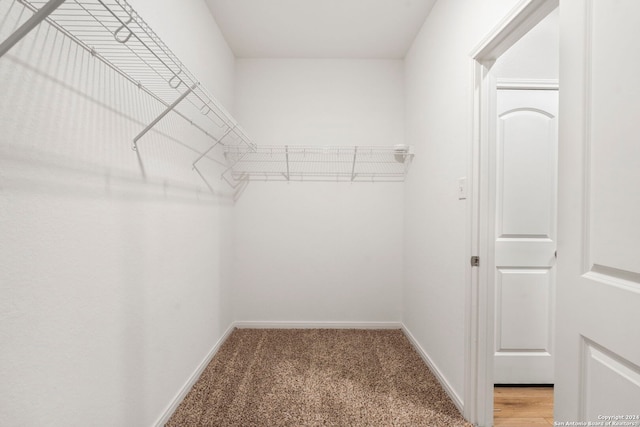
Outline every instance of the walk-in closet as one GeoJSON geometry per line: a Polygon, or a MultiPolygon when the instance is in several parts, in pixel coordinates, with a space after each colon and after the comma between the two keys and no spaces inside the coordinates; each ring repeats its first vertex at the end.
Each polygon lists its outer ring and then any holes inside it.
{"type": "Polygon", "coordinates": [[[496,387],[496,424],[583,421],[624,414],[637,425],[640,354],[633,312],[638,303],[638,185],[636,121],[638,85],[629,77],[640,62],[622,41],[640,36],[632,18],[640,13],[636,1],[517,0],[0,0],[0,425],[5,426],[453,426],[494,425],[493,388],[503,382],[517,391],[534,383],[545,396],[541,415],[512,414],[507,388],[496,387]],[[600,300],[613,315],[592,321],[576,304],[594,313],[600,300]],[[546,369],[538,382],[528,368],[534,359],[546,369]],[[545,110],[530,103],[544,95],[555,104],[545,110]]]}

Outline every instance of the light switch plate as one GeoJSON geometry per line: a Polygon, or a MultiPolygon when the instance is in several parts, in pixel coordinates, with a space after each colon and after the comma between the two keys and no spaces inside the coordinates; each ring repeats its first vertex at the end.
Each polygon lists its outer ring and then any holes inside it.
{"type": "Polygon", "coordinates": [[[466,177],[462,177],[458,179],[458,192],[457,190],[458,198],[459,200],[463,200],[467,198],[467,181],[466,177]]]}

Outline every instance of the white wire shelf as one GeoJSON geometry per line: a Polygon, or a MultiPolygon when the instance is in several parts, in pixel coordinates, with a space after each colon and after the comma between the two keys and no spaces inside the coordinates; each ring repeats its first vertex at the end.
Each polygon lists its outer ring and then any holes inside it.
{"type": "Polygon", "coordinates": [[[412,147],[403,145],[388,146],[320,146],[286,145],[274,146],[260,145],[253,150],[248,150],[241,147],[225,147],[225,155],[230,165],[229,172],[234,180],[283,181],[384,181],[391,182],[404,181],[414,155],[412,147]]]}
{"type": "Polygon", "coordinates": [[[134,139],[134,150],[138,140],[166,114],[172,111],[206,134],[214,144],[243,145],[250,149],[254,145],[232,116],[217,102],[129,4],[124,0],[12,0],[33,13],[29,20],[1,45],[0,57],[27,33],[44,20],[69,37],[101,61],[165,106],[166,110],[134,139]],[[177,105],[185,101],[190,105],[177,105]]]}
{"type": "Polygon", "coordinates": [[[99,60],[163,105],[166,109],[133,139],[133,149],[137,150],[137,142],[164,117],[171,112],[177,114],[211,139],[212,145],[193,160],[193,168],[208,186],[212,188],[198,167],[198,162],[205,158],[211,160],[209,153],[216,147],[223,146],[227,169],[221,176],[232,188],[251,180],[344,181],[404,181],[413,157],[412,148],[404,145],[389,146],[315,146],[289,145],[277,146],[255,145],[228,112],[206,90],[147,24],[125,0],[11,0],[10,11],[16,4],[28,13],[19,12],[20,20],[15,31],[0,44],[0,58],[28,33],[45,20],[99,60]]]}

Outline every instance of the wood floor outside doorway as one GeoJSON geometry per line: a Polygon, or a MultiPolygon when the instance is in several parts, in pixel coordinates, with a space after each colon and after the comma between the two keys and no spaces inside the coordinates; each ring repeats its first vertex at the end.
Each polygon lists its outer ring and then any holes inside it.
{"type": "Polygon", "coordinates": [[[553,387],[519,387],[497,386],[494,389],[494,427],[530,427],[553,426],[553,387]]]}

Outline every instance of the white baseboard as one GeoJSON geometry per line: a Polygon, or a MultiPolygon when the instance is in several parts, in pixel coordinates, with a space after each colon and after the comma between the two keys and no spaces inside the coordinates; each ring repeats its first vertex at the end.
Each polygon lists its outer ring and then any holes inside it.
{"type": "Polygon", "coordinates": [[[404,324],[402,324],[402,330],[418,353],[438,380],[446,392],[452,400],[462,415],[464,412],[464,406],[463,401],[455,391],[445,377],[432,360],[424,349],[420,345],[415,338],[404,324]]]}
{"type": "Polygon", "coordinates": [[[402,322],[333,322],[329,321],[311,322],[277,321],[236,321],[233,326],[240,329],[325,329],[402,329],[402,322]]]}
{"type": "Polygon", "coordinates": [[[166,424],[177,408],[186,396],[219,349],[234,329],[236,327],[232,323],[227,330],[223,334],[220,339],[216,342],[212,348],[195,370],[167,407],[162,414],[154,424],[155,427],[162,427],[166,424]]]}

